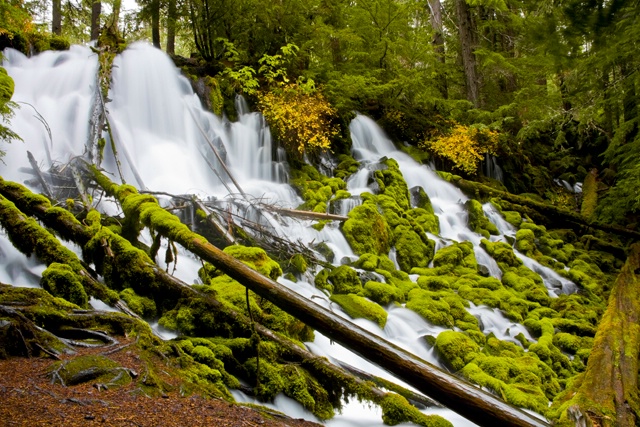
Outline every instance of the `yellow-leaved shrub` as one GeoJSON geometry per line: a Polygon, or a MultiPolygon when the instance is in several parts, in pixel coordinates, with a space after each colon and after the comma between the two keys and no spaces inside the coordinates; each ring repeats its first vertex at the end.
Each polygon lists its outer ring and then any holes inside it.
{"type": "Polygon", "coordinates": [[[448,134],[424,141],[419,145],[429,150],[435,154],[452,162],[454,167],[468,174],[476,174],[480,162],[485,154],[494,154],[497,148],[499,135],[497,132],[485,127],[468,126],[456,124],[448,134]]]}
{"type": "Polygon", "coordinates": [[[306,152],[327,151],[330,147],[332,138],[338,134],[338,128],[331,122],[336,112],[320,92],[297,83],[290,83],[268,92],[259,93],[259,108],[267,121],[274,135],[284,146],[288,154],[300,157],[306,152]]]}

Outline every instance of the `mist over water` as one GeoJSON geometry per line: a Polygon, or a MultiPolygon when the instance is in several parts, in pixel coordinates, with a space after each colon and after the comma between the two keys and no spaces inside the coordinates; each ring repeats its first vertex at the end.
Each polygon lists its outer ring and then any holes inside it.
{"type": "MultiPolygon", "coordinates": [[[[262,116],[248,111],[239,99],[240,120],[232,123],[203,109],[188,81],[162,52],[146,44],[134,44],[114,60],[112,87],[106,107],[114,141],[104,134],[108,144],[102,165],[115,181],[124,180],[142,189],[179,195],[192,194],[224,204],[226,200],[237,200],[242,189],[248,199],[290,208],[298,207],[303,201],[288,183],[283,151],[274,142],[262,116]],[[221,165],[214,148],[227,166],[241,188],[236,187],[221,165]]],[[[3,64],[15,82],[14,100],[22,105],[11,122],[11,128],[25,140],[4,146],[8,154],[0,170],[3,177],[36,188],[32,175],[19,168],[28,166],[27,149],[44,171],[56,163],[64,166],[74,156],[85,156],[90,149],[88,124],[96,96],[97,57],[90,49],[76,46],[68,52],[47,52],[30,59],[10,49],[3,64]]],[[[368,185],[373,171],[382,167],[378,161],[384,157],[396,159],[409,188],[420,186],[429,196],[440,223],[440,236],[428,236],[437,240],[437,249],[459,241],[472,241],[477,260],[499,279],[501,272],[495,261],[480,247],[481,236],[469,229],[464,204],[468,199],[458,188],[439,178],[435,171],[399,151],[371,119],[359,114],[350,125],[354,157],[362,163],[361,169],[348,179],[347,186],[353,197],[338,204],[338,214],[345,215],[362,202],[358,195],[366,191],[375,192],[368,185]]],[[[424,337],[435,337],[446,329],[429,323],[412,311],[400,306],[389,306],[387,323],[384,329],[369,321],[358,319],[354,323],[438,366],[443,367],[424,337]]],[[[287,218],[264,212],[259,216],[276,234],[309,247],[312,242],[325,242],[335,254],[335,263],[357,258],[336,223],[327,224],[320,232],[312,228],[313,221],[287,218]]],[[[0,235],[0,281],[18,286],[37,286],[44,266],[33,258],[27,258],[15,250],[2,231],[0,235]]],[[[494,333],[498,338],[516,342],[514,338],[519,332],[534,341],[524,327],[508,320],[499,310],[473,305],[468,311],[480,319],[485,333],[494,333]]],[[[398,382],[385,371],[318,333],[315,342],[306,344],[314,353],[370,371],[398,382]]],[[[326,424],[335,427],[382,426],[379,409],[350,403],[343,413],[326,424]]],[[[575,285],[522,254],[517,254],[526,265],[541,275],[551,294],[575,292],[575,285]]],[[[313,286],[311,275],[296,283],[280,277],[280,283],[349,319],[324,293],[313,286]]],[[[485,213],[502,234],[492,239],[505,241],[516,232],[491,205],[484,205],[485,213]]],[[[199,261],[187,255],[176,275],[191,284],[196,280],[199,261]]],[[[314,417],[286,398],[275,401],[276,408],[297,417],[314,417]]],[[[459,426],[474,425],[448,410],[434,408],[425,412],[441,414],[459,426]]],[[[234,205],[234,212],[240,215],[246,212],[234,205]]],[[[247,399],[239,393],[235,393],[236,399],[247,399]]]]}

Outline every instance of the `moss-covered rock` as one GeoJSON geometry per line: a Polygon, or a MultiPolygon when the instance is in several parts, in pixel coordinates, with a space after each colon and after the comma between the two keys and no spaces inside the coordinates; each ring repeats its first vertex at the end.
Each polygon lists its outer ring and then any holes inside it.
{"type": "Polygon", "coordinates": [[[383,283],[372,281],[368,281],[364,286],[362,295],[381,305],[387,305],[393,302],[404,303],[405,299],[405,295],[402,290],[392,284],[383,283]]]}
{"type": "Polygon", "coordinates": [[[460,371],[465,365],[473,360],[480,351],[480,346],[473,341],[473,340],[463,333],[450,330],[452,331],[444,331],[439,334],[436,339],[435,347],[446,363],[453,371],[460,371]]]}
{"type": "Polygon", "coordinates": [[[350,211],[348,215],[349,219],[344,222],[342,230],[348,242],[355,253],[361,255],[368,253],[379,255],[388,255],[391,245],[391,230],[384,217],[379,213],[375,201],[370,199],[366,199],[363,204],[350,211]]]}
{"type": "Polygon", "coordinates": [[[387,393],[379,403],[382,409],[383,413],[382,417],[385,424],[393,426],[405,422],[409,422],[426,427],[454,427],[449,421],[437,415],[426,415],[420,412],[416,407],[411,405],[404,397],[391,393],[387,393]]]}
{"type": "Polygon", "coordinates": [[[156,307],[155,301],[149,298],[137,295],[134,290],[130,288],[126,288],[120,292],[120,298],[125,301],[130,309],[140,316],[147,319],[155,317],[157,312],[156,307]]]}
{"type": "Polygon", "coordinates": [[[333,286],[332,294],[348,294],[350,293],[357,294],[362,291],[362,285],[358,273],[352,268],[346,265],[342,265],[332,270],[328,275],[327,279],[333,286]]]}
{"type": "Polygon", "coordinates": [[[481,234],[485,239],[489,239],[490,235],[498,235],[499,233],[495,225],[488,220],[485,215],[481,203],[474,199],[469,199],[465,204],[468,214],[467,220],[469,228],[475,232],[481,234]]]}
{"type": "Polygon", "coordinates": [[[379,325],[381,329],[384,328],[387,318],[387,312],[379,305],[363,297],[353,294],[335,294],[331,296],[331,300],[341,306],[348,315],[353,318],[364,318],[372,321],[379,325]]]}

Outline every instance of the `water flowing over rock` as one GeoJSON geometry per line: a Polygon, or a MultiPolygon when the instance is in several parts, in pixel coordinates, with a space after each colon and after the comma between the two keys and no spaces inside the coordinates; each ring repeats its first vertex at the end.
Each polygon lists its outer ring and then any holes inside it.
{"type": "MultiPolygon", "coordinates": [[[[288,168],[282,151],[273,140],[261,114],[249,112],[239,99],[239,121],[230,122],[203,109],[187,80],[163,53],[144,44],[135,44],[114,60],[113,82],[106,107],[114,141],[106,140],[102,167],[116,180],[122,179],[142,190],[180,195],[195,195],[238,217],[238,222],[248,219],[269,229],[274,235],[312,249],[322,242],[333,253],[330,258],[314,251],[318,259],[351,262],[359,259],[336,221],[318,229],[311,227],[313,220],[289,218],[270,211],[256,209],[257,202],[293,209],[305,202],[289,183],[288,168]],[[221,158],[229,172],[220,165],[221,158]]],[[[387,160],[394,159],[407,188],[408,211],[422,209],[427,199],[420,194],[422,188],[438,221],[438,231],[423,230],[420,242],[431,241],[433,251],[425,265],[415,266],[425,270],[441,268],[442,276],[449,274],[444,249],[463,268],[472,269],[475,276],[489,276],[484,293],[502,286],[504,264],[496,254],[500,248],[509,248],[514,269],[519,262],[539,276],[548,293],[540,298],[555,298],[577,291],[576,284],[521,252],[511,249],[517,232],[489,202],[478,209],[488,220],[483,229],[473,228],[467,195],[454,185],[440,178],[436,172],[397,149],[373,120],[358,114],[350,125],[353,158],[360,162],[359,170],[347,179],[346,189],[351,195],[327,207],[335,214],[346,215],[365,206],[368,193],[381,194],[380,176],[391,169],[387,160]]],[[[40,190],[32,173],[24,170],[30,150],[43,171],[66,165],[72,158],[86,156],[89,151],[89,120],[96,94],[97,57],[89,48],[73,47],[70,52],[42,54],[29,59],[14,51],[7,52],[4,65],[16,83],[14,100],[22,105],[11,126],[26,141],[9,144],[1,176],[40,190]]],[[[461,330],[460,318],[436,322],[400,304],[388,304],[384,326],[362,318],[352,320],[361,327],[439,367],[447,369],[434,343],[440,333],[452,329],[461,330]]],[[[480,303],[470,295],[465,321],[478,324],[479,332],[513,344],[524,354],[521,342],[535,343],[536,339],[522,323],[524,319],[517,306],[512,311],[480,303]]],[[[0,238],[0,282],[23,286],[37,286],[44,267],[32,258],[21,256],[2,234],[0,238]]],[[[306,346],[316,354],[369,371],[378,376],[398,382],[392,375],[319,334],[306,346]]],[[[346,319],[352,318],[313,284],[313,273],[301,273],[296,281],[281,277],[278,282],[332,310],[346,319]]],[[[342,415],[326,423],[330,426],[381,426],[380,416],[363,416],[371,410],[351,403],[342,415]]],[[[446,284],[410,268],[403,268],[412,274],[402,281],[416,296],[420,291],[431,292],[446,284]]],[[[188,255],[181,260],[175,274],[187,283],[198,282],[199,261],[188,255]]],[[[409,259],[398,244],[383,255],[399,273],[409,259]]],[[[275,405],[285,412],[314,419],[312,415],[285,398],[279,399],[275,405]]],[[[461,426],[474,424],[440,408],[426,408],[424,413],[443,415],[461,426]]],[[[384,280],[380,272],[359,275],[368,278],[362,286],[384,280]]],[[[479,294],[479,288],[459,285],[459,293],[479,294]]],[[[114,205],[97,201],[98,208],[113,214],[114,205]]],[[[234,392],[235,399],[250,399],[239,392],[234,392]]],[[[455,311],[453,301],[445,311],[455,311]]],[[[492,162],[498,180],[497,165],[492,162]]]]}

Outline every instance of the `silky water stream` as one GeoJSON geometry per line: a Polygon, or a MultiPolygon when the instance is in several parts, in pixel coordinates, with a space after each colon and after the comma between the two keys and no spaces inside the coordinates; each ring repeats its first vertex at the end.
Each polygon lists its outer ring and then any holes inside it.
{"type": "MultiPolygon", "coordinates": [[[[239,120],[233,123],[203,110],[188,81],[162,52],[144,44],[134,44],[114,60],[112,88],[106,106],[115,141],[114,147],[120,162],[116,163],[111,143],[107,143],[102,167],[142,189],[175,194],[192,194],[222,203],[229,198],[237,199],[238,190],[226,177],[211,149],[216,147],[247,197],[287,208],[294,208],[304,202],[287,182],[287,167],[282,150],[275,147],[261,114],[249,112],[240,99],[238,106],[239,120]]],[[[91,113],[96,94],[97,57],[89,48],[74,46],[70,51],[60,53],[46,52],[30,59],[13,50],[5,52],[4,66],[15,81],[14,99],[20,106],[10,125],[24,140],[3,146],[7,154],[0,168],[2,178],[23,183],[34,178],[19,167],[27,165],[27,150],[31,151],[37,163],[45,170],[55,164],[64,165],[74,156],[87,156],[89,151],[91,113]]],[[[382,157],[395,158],[409,188],[420,186],[427,192],[440,223],[441,234],[431,237],[439,249],[457,241],[472,241],[477,261],[498,279],[501,273],[496,263],[480,246],[481,236],[468,229],[464,203],[468,198],[454,186],[439,178],[435,172],[397,149],[372,120],[359,114],[350,125],[354,158],[361,162],[361,169],[348,180],[348,190],[353,196],[339,205],[340,213],[345,214],[360,203],[359,194],[373,190],[366,185],[382,157]]],[[[447,329],[429,323],[412,311],[400,306],[390,306],[384,330],[369,320],[358,319],[353,322],[437,366],[443,367],[423,337],[434,336],[447,329]]],[[[279,218],[263,213],[259,217],[278,235],[307,246],[312,242],[325,242],[333,252],[338,263],[357,259],[337,224],[328,224],[320,231],[313,229],[311,221],[279,218]]],[[[0,282],[23,286],[37,286],[44,266],[33,258],[27,258],[14,249],[2,231],[0,235],[0,282]]],[[[473,305],[468,311],[479,319],[485,334],[492,333],[499,339],[517,342],[514,337],[521,332],[528,340],[535,340],[524,327],[509,320],[497,309],[473,305]]],[[[315,341],[306,344],[312,352],[401,383],[382,369],[317,333],[315,341]]],[[[382,426],[379,408],[353,403],[346,404],[343,413],[325,423],[333,427],[382,426]]],[[[575,285],[533,260],[518,254],[525,264],[543,277],[551,296],[575,291],[575,285]]],[[[338,306],[330,302],[325,294],[314,287],[312,274],[308,274],[296,283],[280,277],[279,282],[347,318],[338,306]]],[[[187,283],[195,283],[200,262],[184,253],[175,274],[187,283]]],[[[504,240],[516,232],[488,203],[483,207],[486,215],[501,231],[493,240],[504,240]]],[[[278,397],[273,405],[293,417],[315,418],[297,403],[285,397],[278,397]]],[[[449,410],[430,407],[423,412],[440,414],[457,426],[475,425],[449,410]]],[[[115,205],[100,201],[97,208],[114,213],[115,205]]],[[[251,400],[239,392],[233,392],[237,400],[251,400]]],[[[248,211],[233,212],[246,215],[248,211]]]]}

